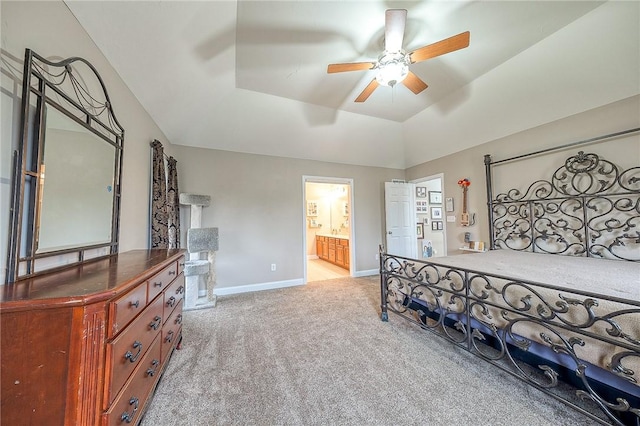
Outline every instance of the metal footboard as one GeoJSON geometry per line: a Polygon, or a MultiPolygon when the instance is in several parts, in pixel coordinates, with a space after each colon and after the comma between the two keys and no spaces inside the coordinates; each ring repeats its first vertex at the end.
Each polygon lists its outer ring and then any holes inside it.
{"type": "Polygon", "coordinates": [[[559,400],[601,424],[640,425],[640,302],[595,294],[501,276],[391,255],[380,251],[381,319],[387,322],[389,310],[422,328],[430,331],[559,400]]]}

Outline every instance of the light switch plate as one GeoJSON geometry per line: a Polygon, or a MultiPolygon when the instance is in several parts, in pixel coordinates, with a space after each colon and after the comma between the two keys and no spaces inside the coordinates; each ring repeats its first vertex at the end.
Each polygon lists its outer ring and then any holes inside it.
{"type": "Polygon", "coordinates": [[[454,215],[449,215],[446,217],[446,221],[449,222],[455,222],[456,220],[456,216],[454,215]]]}

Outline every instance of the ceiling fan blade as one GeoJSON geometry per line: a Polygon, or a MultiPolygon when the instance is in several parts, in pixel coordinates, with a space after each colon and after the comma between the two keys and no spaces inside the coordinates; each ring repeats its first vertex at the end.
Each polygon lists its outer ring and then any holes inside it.
{"type": "Polygon", "coordinates": [[[411,90],[414,94],[418,94],[424,90],[429,86],[417,76],[413,72],[409,71],[408,75],[406,77],[402,82],[405,86],[411,90]]]}
{"type": "Polygon", "coordinates": [[[388,9],[385,14],[385,50],[388,52],[397,52],[401,50],[403,41],[407,15],[407,9],[388,9]]]}
{"type": "Polygon", "coordinates": [[[327,73],[335,73],[353,71],[368,70],[373,68],[377,64],[374,62],[359,62],[357,63],[348,63],[330,64],[327,69],[327,73]]]}
{"type": "Polygon", "coordinates": [[[464,48],[469,47],[470,33],[471,32],[467,31],[424,47],[417,49],[410,53],[411,63],[419,62],[445,54],[464,48]]]}
{"type": "Polygon", "coordinates": [[[379,85],[379,84],[375,78],[374,78],[361,93],[355,100],[354,102],[364,102],[379,85]]]}

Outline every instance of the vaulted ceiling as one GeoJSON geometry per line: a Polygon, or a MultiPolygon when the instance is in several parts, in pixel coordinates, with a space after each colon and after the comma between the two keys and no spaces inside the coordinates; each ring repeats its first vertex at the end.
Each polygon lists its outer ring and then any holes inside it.
{"type": "Polygon", "coordinates": [[[107,2],[65,1],[72,12],[161,129],[173,144],[363,165],[403,168],[640,93],[640,2],[557,1],[300,1],[222,1],[149,1],[107,2]],[[374,61],[383,49],[384,13],[387,8],[405,8],[409,11],[403,47],[408,51],[468,30],[471,34],[470,47],[410,66],[412,71],[430,86],[417,96],[403,86],[379,87],[364,104],[352,102],[374,76],[373,70],[327,75],[328,63],[374,61]]]}

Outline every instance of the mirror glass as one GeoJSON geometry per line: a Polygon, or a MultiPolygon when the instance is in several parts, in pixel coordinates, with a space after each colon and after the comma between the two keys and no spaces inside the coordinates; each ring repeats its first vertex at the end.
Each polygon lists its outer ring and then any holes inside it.
{"type": "Polygon", "coordinates": [[[36,253],[42,253],[80,246],[87,246],[110,242],[113,213],[114,193],[114,181],[116,150],[114,146],[49,105],[45,110],[45,128],[41,170],[41,181],[40,188],[42,192],[36,253]]]}
{"type": "Polygon", "coordinates": [[[310,203],[316,207],[313,212],[307,211],[307,215],[310,220],[309,228],[314,228],[317,234],[337,234],[343,236],[349,236],[350,232],[349,217],[349,185],[345,184],[324,183],[314,182],[306,182],[306,195],[308,207],[310,203]]]}

